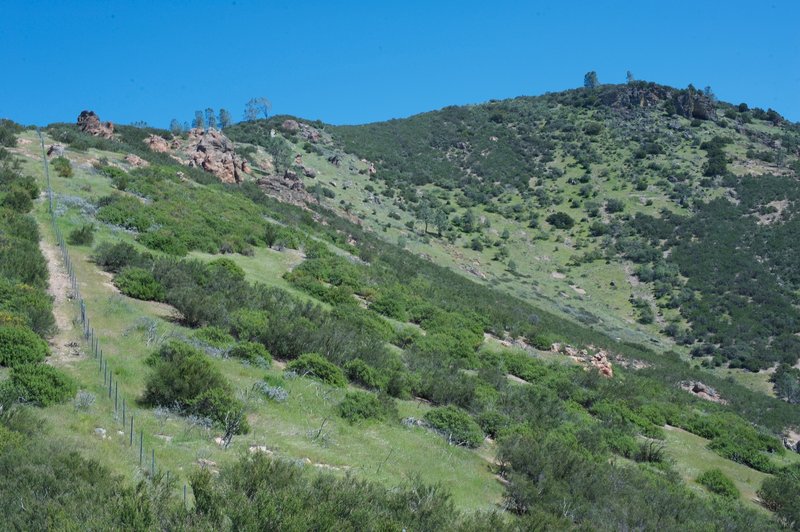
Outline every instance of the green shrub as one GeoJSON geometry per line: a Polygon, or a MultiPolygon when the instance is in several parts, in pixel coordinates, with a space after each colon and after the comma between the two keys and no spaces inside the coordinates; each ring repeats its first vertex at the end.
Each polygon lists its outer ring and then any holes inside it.
{"type": "Polygon", "coordinates": [[[358,391],[348,393],[337,408],[340,416],[352,423],[355,423],[370,419],[385,419],[392,415],[396,415],[396,407],[392,398],[384,394],[379,396],[372,393],[358,391]]]}
{"type": "Polygon", "coordinates": [[[27,213],[32,209],[33,204],[29,194],[26,190],[18,186],[13,186],[5,195],[2,200],[2,206],[19,213],[27,213]]]}
{"type": "Polygon", "coordinates": [[[0,366],[13,367],[28,364],[43,362],[48,354],[49,350],[47,343],[33,331],[26,327],[0,326],[0,366]]]}
{"type": "MultiPolygon", "coordinates": [[[[18,284],[0,277],[0,311],[12,315],[19,316],[29,328],[41,336],[44,336],[52,332],[55,326],[55,322],[52,311],[52,299],[44,290],[23,284],[18,284]]],[[[0,325],[12,325],[8,318],[0,321],[0,325]]]]}
{"type": "Polygon", "coordinates": [[[345,387],[347,384],[347,380],[341,369],[317,353],[307,353],[290,362],[287,366],[287,370],[293,371],[302,376],[310,376],[332,386],[339,387],[345,387]]]}
{"type": "Polygon", "coordinates": [[[429,411],[425,414],[424,419],[435,429],[446,437],[450,443],[473,448],[478,446],[483,442],[484,434],[480,426],[472,419],[468,413],[451,405],[435,408],[429,411]]]}
{"type": "Polygon", "coordinates": [[[85,224],[71,231],[68,237],[68,241],[71,245],[86,246],[91,246],[94,240],[94,231],[95,229],[94,224],[85,224]]]}
{"type": "Polygon", "coordinates": [[[573,227],[575,222],[573,218],[566,213],[562,212],[557,212],[548,216],[546,219],[547,222],[554,227],[560,229],[569,229],[573,227]]]}
{"type": "Polygon", "coordinates": [[[781,521],[788,527],[797,526],[800,522],[800,462],[776,471],[775,476],[766,478],[757,493],[767,508],[776,513],[781,521]]]}
{"type": "Polygon", "coordinates": [[[167,296],[164,287],[156,280],[151,272],[142,268],[134,267],[125,267],[119,274],[114,277],[114,283],[122,293],[130,297],[142,300],[163,302],[167,296]]]}
{"type": "Polygon", "coordinates": [[[10,375],[10,380],[22,394],[23,400],[42,406],[48,406],[69,400],[77,393],[77,384],[68,376],[58,369],[44,364],[25,364],[13,368],[10,375]]]}
{"type": "Polygon", "coordinates": [[[120,242],[113,244],[107,242],[103,242],[97,246],[92,257],[95,263],[105,271],[115,273],[120,271],[127,266],[144,266],[143,262],[148,262],[149,255],[140,255],[134,246],[126,242],[120,242]]]}
{"type": "Polygon", "coordinates": [[[235,342],[235,339],[222,328],[214,326],[208,326],[199,329],[194,333],[194,337],[203,342],[213,347],[222,348],[229,346],[235,342]]]}
{"type": "MultiPolygon", "coordinates": [[[[142,399],[145,404],[156,406],[161,405],[176,406],[184,412],[206,416],[221,424],[225,422],[228,416],[242,416],[243,406],[234,396],[226,379],[207,357],[195,348],[185,343],[173,340],[163,345],[159,350],[148,357],[147,362],[154,367],[145,384],[145,391],[142,399]]],[[[240,426],[239,434],[244,432],[248,429],[245,421],[240,426]]]]}
{"type": "Polygon", "coordinates": [[[704,486],[710,491],[723,497],[731,499],[738,499],[740,496],[740,492],[733,482],[723,474],[721,470],[715,468],[706,471],[697,477],[696,481],[700,484],[704,486]]]}
{"type": "Polygon", "coordinates": [[[350,381],[371,389],[382,389],[386,384],[386,378],[382,376],[376,369],[369,365],[360,358],[357,358],[347,362],[344,366],[345,371],[347,376],[350,381]]]}
{"type": "Polygon", "coordinates": [[[251,362],[254,362],[262,359],[268,363],[271,362],[272,358],[270,354],[262,344],[255,342],[245,341],[237,344],[229,351],[228,356],[251,362]]]}
{"type": "Polygon", "coordinates": [[[266,312],[257,310],[247,309],[240,309],[231,314],[230,320],[230,325],[232,333],[241,341],[254,341],[259,339],[266,331],[268,324],[268,316],[266,312]]]}
{"type": "Polygon", "coordinates": [[[73,172],[71,164],[69,160],[65,157],[61,156],[56,158],[52,160],[52,165],[58,176],[66,178],[69,178],[73,176],[73,172]]]}

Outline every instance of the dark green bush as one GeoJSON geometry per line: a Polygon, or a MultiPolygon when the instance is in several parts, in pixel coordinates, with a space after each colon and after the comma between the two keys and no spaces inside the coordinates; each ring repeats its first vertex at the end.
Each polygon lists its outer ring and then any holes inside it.
{"type": "Polygon", "coordinates": [[[560,229],[569,229],[573,227],[575,222],[573,218],[566,213],[562,212],[557,212],[549,215],[545,220],[554,227],[560,229]]]}
{"type": "Polygon", "coordinates": [[[49,352],[49,348],[46,342],[32,330],[26,327],[0,326],[0,365],[8,367],[14,367],[22,365],[39,363],[44,361],[49,352]]]}
{"type": "Polygon", "coordinates": [[[211,346],[219,348],[224,348],[229,346],[235,342],[235,339],[226,331],[220,327],[214,326],[206,326],[195,331],[194,336],[199,340],[211,346]]]}
{"type": "Polygon", "coordinates": [[[360,358],[357,358],[347,362],[343,367],[349,380],[370,389],[382,389],[386,384],[386,378],[382,376],[376,369],[369,365],[360,358]]]}
{"type": "Polygon", "coordinates": [[[60,370],[51,366],[43,364],[25,364],[11,368],[10,380],[20,392],[24,400],[42,406],[47,406],[71,399],[77,393],[77,384],[68,376],[60,370]]]}
{"type": "Polygon", "coordinates": [[[380,396],[367,392],[356,391],[347,393],[344,399],[337,407],[340,416],[352,423],[355,423],[370,419],[385,419],[391,415],[396,415],[397,410],[393,399],[385,394],[380,396]]]}
{"type": "Polygon", "coordinates": [[[148,301],[156,301],[163,302],[166,297],[166,292],[163,286],[156,280],[151,272],[142,268],[134,267],[125,267],[114,278],[114,283],[119,289],[124,294],[137,299],[148,301]]]}
{"type": "MultiPolygon", "coordinates": [[[[146,382],[142,401],[146,404],[154,406],[161,405],[178,408],[185,412],[206,416],[221,424],[232,416],[239,417],[243,415],[243,405],[234,396],[226,379],[207,357],[195,348],[184,343],[173,340],[163,345],[159,350],[148,357],[148,363],[154,367],[146,382]]],[[[244,421],[240,426],[239,433],[244,433],[249,429],[244,421]]]]}
{"type": "Polygon", "coordinates": [[[27,213],[32,209],[33,205],[30,195],[24,188],[18,186],[14,186],[7,192],[6,192],[2,200],[2,206],[19,213],[27,213]]]}
{"type": "Polygon", "coordinates": [[[85,224],[71,231],[68,236],[68,242],[72,245],[87,246],[91,246],[94,240],[94,231],[95,229],[94,224],[85,224]]]}
{"type": "Polygon", "coordinates": [[[240,341],[254,341],[260,338],[265,332],[268,325],[268,316],[266,312],[250,309],[241,309],[236,311],[231,315],[230,322],[231,331],[240,341]]]}
{"type": "Polygon", "coordinates": [[[339,387],[345,387],[347,384],[347,380],[341,369],[317,353],[307,353],[302,355],[288,364],[286,369],[297,373],[302,376],[310,376],[332,386],[339,387]]]}
{"type": "Polygon", "coordinates": [[[134,246],[126,242],[120,242],[113,244],[107,242],[103,242],[97,246],[94,252],[93,257],[94,262],[104,270],[115,274],[127,266],[135,266],[142,267],[152,264],[152,258],[147,255],[139,254],[134,246]]]}
{"type": "Polygon", "coordinates": [[[472,418],[468,413],[456,407],[450,405],[448,406],[435,408],[429,411],[425,414],[424,419],[434,428],[445,436],[450,443],[468,447],[477,447],[484,441],[484,434],[481,428],[472,418]]]}
{"type": "Polygon", "coordinates": [[[710,491],[725,498],[736,499],[740,498],[740,492],[733,482],[723,474],[721,470],[715,468],[706,471],[697,477],[696,481],[700,484],[704,486],[710,491]]]}
{"type": "MultiPolygon", "coordinates": [[[[51,333],[56,325],[52,312],[52,298],[43,290],[24,284],[18,284],[4,278],[0,277],[0,310],[20,317],[28,327],[43,337],[51,333]]],[[[0,322],[3,326],[5,323],[0,322]]]]}
{"type": "Polygon", "coordinates": [[[766,508],[776,513],[786,527],[797,527],[800,522],[800,462],[776,471],[775,476],[766,478],[757,493],[766,508]]]}
{"type": "Polygon", "coordinates": [[[272,358],[268,351],[261,343],[246,341],[238,343],[229,351],[228,356],[251,362],[255,362],[262,359],[268,363],[271,362],[272,358]]]}

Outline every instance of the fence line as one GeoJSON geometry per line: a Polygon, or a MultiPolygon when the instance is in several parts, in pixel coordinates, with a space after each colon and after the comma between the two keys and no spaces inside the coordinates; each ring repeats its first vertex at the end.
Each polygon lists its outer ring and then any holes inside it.
{"type": "MultiPolygon", "coordinates": [[[[80,312],[80,321],[83,337],[88,346],[93,358],[97,360],[99,373],[102,377],[104,393],[107,386],[109,400],[113,400],[113,418],[119,422],[119,402],[121,398],[122,417],[121,421],[123,432],[128,430],[129,447],[133,448],[135,424],[134,414],[130,411],[129,422],[129,427],[126,418],[126,409],[127,403],[124,397],[120,398],[118,379],[114,379],[113,372],[109,367],[108,357],[104,357],[99,338],[91,324],[85,300],[81,296],[78,280],[75,269],[69,254],[67,244],[57,224],[57,215],[54,208],[54,196],[52,191],[48,160],[43,137],[40,129],[36,128],[40,140],[44,170],[47,185],[48,201],[48,206],[53,232],[60,249],[62,261],[69,277],[70,299],[77,302],[80,312]]],[[[155,445],[151,448],[149,470],[144,462],[144,429],[139,429],[139,469],[154,478],[156,471],[155,445]]],[[[184,482],[183,490],[184,508],[186,503],[187,486],[184,482]]],[[[164,470],[166,477],[170,476],[168,470],[164,470]]]]}

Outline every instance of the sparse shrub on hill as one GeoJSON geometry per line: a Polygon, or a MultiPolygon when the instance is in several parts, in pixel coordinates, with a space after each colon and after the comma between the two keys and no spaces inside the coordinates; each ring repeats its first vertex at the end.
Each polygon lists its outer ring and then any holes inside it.
{"type": "Polygon", "coordinates": [[[433,409],[426,413],[424,417],[427,422],[444,436],[451,443],[458,445],[469,447],[478,447],[483,441],[484,435],[479,425],[465,412],[453,406],[446,406],[433,409]]]}
{"type": "Polygon", "coordinates": [[[361,385],[367,388],[376,390],[385,388],[388,379],[380,374],[380,372],[360,359],[356,358],[347,362],[344,366],[345,371],[349,380],[354,383],[361,385]]]}
{"type": "Polygon", "coordinates": [[[355,423],[371,419],[377,419],[381,420],[393,416],[397,416],[397,410],[393,399],[387,395],[377,395],[367,392],[356,391],[347,393],[344,399],[339,404],[337,408],[340,416],[350,422],[355,423]]]}
{"type": "Polygon", "coordinates": [[[19,392],[21,397],[24,401],[44,407],[63,402],[68,400],[75,396],[77,389],[77,384],[61,370],[45,364],[25,364],[12,367],[9,379],[19,392]]]}
{"type": "Polygon", "coordinates": [[[267,364],[271,363],[272,357],[263,345],[259,343],[246,341],[246,342],[237,343],[227,354],[231,357],[250,362],[256,362],[262,360],[267,364]]]}
{"type": "Polygon", "coordinates": [[[4,195],[2,199],[2,206],[22,214],[27,213],[32,209],[33,205],[29,192],[20,186],[12,186],[4,195]]]}
{"type": "Polygon", "coordinates": [[[94,240],[94,231],[95,229],[94,224],[85,224],[77,228],[76,228],[69,233],[68,240],[69,244],[81,246],[91,246],[94,240]]]}
{"type": "MultiPolygon", "coordinates": [[[[223,376],[206,356],[195,348],[179,341],[170,341],[148,357],[148,363],[152,366],[152,370],[146,382],[142,402],[152,406],[177,406],[182,412],[207,416],[223,426],[231,416],[240,417],[244,406],[234,397],[229,384],[223,376]]],[[[238,433],[246,433],[249,429],[245,420],[239,427],[238,433]]]]}
{"type": "Polygon", "coordinates": [[[732,499],[738,499],[740,496],[740,492],[733,482],[727,477],[720,470],[715,468],[706,471],[697,477],[697,482],[705,487],[710,491],[725,498],[732,499]]]}
{"type": "Polygon", "coordinates": [[[16,367],[21,365],[32,364],[43,362],[49,353],[49,348],[46,342],[32,330],[26,327],[12,326],[0,326],[0,365],[8,367],[16,367]]]}
{"type": "Polygon", "coordinates": [[[61,156],[62,157],[57,157],[51,161],[51,163],[58,176],[65,178],[69,178],[73,176],[73,172],[71,164],[69,160],[65,157],[61,156]]]}
{"type": "Polygon", "coordinates": [[[800,475],[800,464],[796,463],[777,471],[773,477],[769,477],[764,480],[762,486],[757,492],[765,507],[776,513],[783,524],[789,528],[796,528],[800,523],[800,475]]]}
{"type": "Polygon", "coordinates": [[[545,220],[554,227],[558,229],[571,229],[574,225],[574,219],[566,213],[562,212],[557,212],[550,215],[545,220]]]}
{"type": "Polygon", "coordinates": [[[142,268],[132,267],[125,267],[114,278],[114,284],[124,294],[137,299],[156,301],[161,302],[165,300],[166,293],[163,287],[153,276],[151,272],[142,268]]]}
{"type": "Polygon", "coordinates": [[[302,376],[307,376],[321,381],[335,387],[346,387],[347,381],[341,369],[324,358],[320,355],[315,353],[307,353],[288,363],[286,370],[293,371],[302,376]]]}

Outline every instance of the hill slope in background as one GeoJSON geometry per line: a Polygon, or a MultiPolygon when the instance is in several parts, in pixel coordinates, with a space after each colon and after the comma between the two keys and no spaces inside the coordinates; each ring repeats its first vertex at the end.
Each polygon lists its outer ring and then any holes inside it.
{"type": "MultiPolygon", "coordinates": [[[[797,129],[774,113],[714,102],[708,95],[644,83],[452,108],[385,123],[341,128],[285,117],[236,124],[223,132],[194,130],[173,139],[166,131],[123,126],[95,135],[72,124],[53,124],[46,130],[57,226],[63,233],[108,366],[145,440],[168,477],[138,468],[112,399],[76,329],[32,331],[52,343],[48,361],[82,389],[72,402],[64,395],[38,411],[18,405],[34,390],[15,385],[15,369],[0,369],[0,466],[15,482],[0,486],[5,511],[21,527],[31,527],[33,515],[69,526],[88,512],[98,527],[248,527],[364,527],[366,522],[423,528],[522,529],[545,527],[764,529],[794,523],[796,480],[797,384],[792,226],[796,205],[797,129]],[[101,465],[47,450],[34,423],[44,419],[54,440],[101,465]],[[119,476],[113,484],[93,483],[91,500],[110,500],[101,510],[84,499],[90,469],[119,476]],[[774,392],[766,371],[723,379],[721,365],[758,368],[777,364],[774,392]],[[43,505],[37,495],[44,485],[66,495],[43,505]],[[57,472],[70,469],[88,472],[75,481],[57,472]],[[182,482],[191,487],[189,502],[179,500],[182,482]],[[323,501],[314,510],[288,501],[323,501]],[[367,497],[369,506],[347,504],[367,497]]],[[[46,184],[36,132],[3,123],[3,179],[31,195],[46,184]]],[[[52,229],[45,202],[35,201],[26,234],[52,248],[52,229]]],[[[1,274],[13,280],[22,275],[13,245],[0,248],[1,274]]],[[[64,296],[53,303],[61,324],[77,311],[64,296]]],[[[6,186],[0,195],[3,213],[23,198],[6,186]]],[[[20,321],[18,308],[10,308],[7,322],[20,321]]]]}
{"type": "Polygon", "coordinates": [[[758,370],[796,362],[800,351],[798,312],[793,302],[798,289],[797,250],[789,235],[796,234],[800,130],[774,112],[716,102],[712,95],[691,89],[679,90],[650,83],[638,82],[460,107],[452,107],[403,119],[360,126],[315,126],[333,141],[315,141],[281,128],[284,116],[263,124],[241,123],[227,130],[231,138],[254,141],[272,129],[292,142],[291,149],[316,162],[321,179],[305,178],[307,187],[329,190],[319,196],[322,202],[348,212],[377,232],[523,298],[549,303],[547,307],[625,338],[654,341],[660,348],[692,353],[707,365],[758,370]],[[347,170],[326,168],[324,162],[338,158],[355,155],[347,170]],[[360,160],[370,162],[368,174],[360,160]]]}

